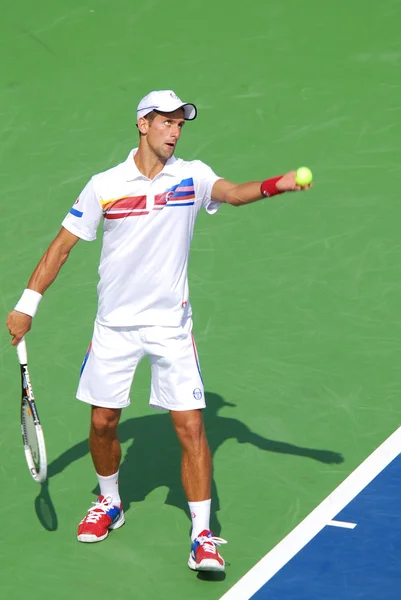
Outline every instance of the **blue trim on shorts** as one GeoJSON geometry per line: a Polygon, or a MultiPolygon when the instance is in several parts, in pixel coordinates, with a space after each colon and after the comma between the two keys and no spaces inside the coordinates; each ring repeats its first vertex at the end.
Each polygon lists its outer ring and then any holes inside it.
{"type": "Polygon", "coordinates": [[[85,367],[88,360],[89,356],[92,346],[92,341],[89,346],[83,361],[80,371],[80,377],[81,377],[85,367]]]}
{"type": "Polygon", "coordinates": [[[195,340],[193,335],[191,332],[192,345],[194,353],[195,359],[196,364],[201,381],[203,386],[204,386],[204,383],[203,378],[201,373],[200,364],[198,359],[198,355],[195,340]]]}

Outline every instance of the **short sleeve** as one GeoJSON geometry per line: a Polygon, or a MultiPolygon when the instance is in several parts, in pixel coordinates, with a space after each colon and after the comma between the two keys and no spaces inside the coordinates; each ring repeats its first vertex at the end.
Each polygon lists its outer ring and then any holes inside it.
{"type": "Polygon", "coordinates": [[[102,214],[102,210],[95,188],[93,177],[85,187],[62,223],[63,227],[75,235],[86,241],[92,241],[96,239],[96,233],[102,214]]]}
{"type": "Polygon", "coordinates": [[[202,207],[210,214],[215,214],[221,205],[221,202],[216,202],[211,199],[211,194],[213,186],[218,179],[222,179],[207,165],[200,161],[194,161],[196,166],[194,179],[195,185],[196,196],[200,201],[202,207]]]}

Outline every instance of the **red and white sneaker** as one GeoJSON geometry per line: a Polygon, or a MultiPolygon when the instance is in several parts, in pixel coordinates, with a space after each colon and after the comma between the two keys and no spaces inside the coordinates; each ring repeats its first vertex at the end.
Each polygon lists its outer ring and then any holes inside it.
{"type": "Polygon", "coordinates": [[[97,499],[97,501],[92,503],[94,505],[88,511],[86,516],[79,524],[77,537],[78,541],[92,543],[102,541],[108,536],[109,530],[118,529],[125,523],[125,519],[121,504],[119,507],[111,504],[111,496],[105,497],[101,495],[97,499]]]}
{"type": "Polygon", "coordinates": [[[219,553],[216,546],[227,543],[227,541],[221,538],[213,536],[211,532],[204,529],[192,543],[188,564],[189,568],[199,571],[224,571],[225,567],[225,561],[219,553]]]}

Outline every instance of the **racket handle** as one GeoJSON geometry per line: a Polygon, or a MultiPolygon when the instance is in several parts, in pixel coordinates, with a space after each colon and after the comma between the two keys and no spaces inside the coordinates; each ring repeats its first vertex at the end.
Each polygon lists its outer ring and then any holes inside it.
{"type": "Polygon", "coordinates": [[[17,346],[17,354],[20,365],[27,365],[27,354],[26,343],[24,337],[23,337],[17,346]]]}

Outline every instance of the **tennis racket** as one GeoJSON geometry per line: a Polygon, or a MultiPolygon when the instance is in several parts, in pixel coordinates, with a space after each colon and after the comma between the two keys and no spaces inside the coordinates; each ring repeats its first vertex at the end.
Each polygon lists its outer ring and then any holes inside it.
{"type": "Polygon", "coordinates": [[[21,402],[21,428],[25,455],[29,470],[34,480],[39,483],[43,483],[46,479],[47,473],[47,460],[45,444],[43,433],[36,407],[28,370],[27,361],[26,341],[22,338],[17,347],[17,354],[20,365],[22,393],[21,402]]]}

